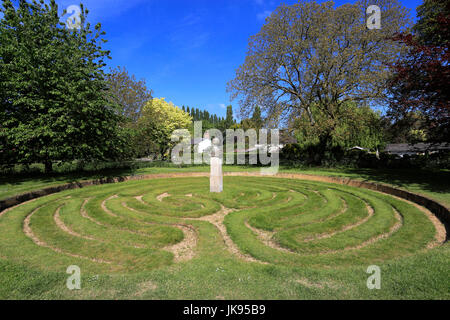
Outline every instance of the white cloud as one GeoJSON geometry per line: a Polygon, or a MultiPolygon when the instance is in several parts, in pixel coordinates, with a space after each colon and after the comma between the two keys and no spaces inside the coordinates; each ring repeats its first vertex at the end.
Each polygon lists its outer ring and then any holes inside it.
{"type": "Polygon", "coordinates": [[[257,18],[260,20],[264,20],[266,18],[271,15],[272,11],[268,10],[266,10],[257,14],[257,18]]]}
{"type": "Polygon", "coordinates": [[[197,24],[201,22],[201,19],[199,15],[194,14],[190,13],[192,14],[189,14],[182,19],[177,27],[180,28],[184,28],[192,26],[197,24]]]}
{"type": "Polygon", "coordinates": [[[211,34],[208,32],[203,32],[197,33],[184,31],[186,32],[178,33],[174,32],[168,36],[168,39],[181,50],[189,50],[193,49],[198,48],[204,45],[209,41],[211,34]],[[186,41],[187,38],[190,41],[186,41]]]}
{"type": "Polygon", "coordinates": [[[224,103],[210,103],[209,105],[208,103],[206,107],[211,110],[212,109],[217,110],[218,108],[222,109],[226,109],[227,107],[228,106],[224,103]]]}
{"type": "Polygon", "coordinates": [[[201,47],[207,43],[211,37],[211,33],[207,31],[204,31],[204,12],[198,11],[200,12],[192,13],[188,14],[183,18],[176,24],[171,26],[167,33],[167,39],[171,42],[181,50],[189,50],[201,47]]]}

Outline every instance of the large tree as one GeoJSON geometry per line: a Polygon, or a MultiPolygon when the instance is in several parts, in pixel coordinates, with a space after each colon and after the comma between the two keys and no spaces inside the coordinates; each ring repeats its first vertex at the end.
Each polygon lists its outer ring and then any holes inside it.
{"type": "Polygon", "coordinates": [[[390,82],[390,91],[391,95],[389,115],[396,121],[402,123],[413,112],[418,112],[425,117],[424,125],[422,129],[428,131],[428,137],[430,141],[450,141],[450,42],[450,2],[442,0],[425,0],[423,5],[418,7],[418,21],[412,34],[404,33],[396,35],[394,39],[407,45],[409,49],[392,67],[394,74],[390,82]]]}
{"type": "Polygon", "coordinates": [[[136,79],[135,75],[130,75],[126,68],[120,66],[114,69],[111,69],[107,76],[108,86],[109,84],[108,96],[114,104],[119,106],[119,112],[127,119],[135,123],[141,115],[142,109],[146,102],[152,99],[152,90],[148,89],[144,79],[138,80],[136,79]]]}
{"type": "Polygon", "coordinates": [[[448,43],[450,36],[449,28],[450,2],[447,0],[424,0],[423,4],[417,7],[417,15],[418,19],[413,28],[413,32],[417,35],[417,39],[420,43],[439,46],[448,43]]]}
{"type": "Polygon", "coordinates": [[[99,23],[93,31],[85,19],[88,11],[82,8],[81,17],[82,24],[81,29],[67,29],[60,21],[57,4],[52,0],[48,4],[41,1],[20,1],[15,4],[9,0],[3,0],[1,11],[4,15],[0,22],[0,150],[1,164],[43,162],[47,173],[52,170],[52,160],[74,160],[115,159],[121,155],[124,145],[119,138],[118,125],[119,118],[115,111],[115,107],[107,101],[104,93],[107,88],[103,73],[104,60],[109,57],[109,52],[102,49],[101,44],[103,32],[99,23]]]}
{"type": "Polygon", "coordinates": [[[243,65],[237,70],[235,79],[229,82],[227,87],[232,99],[239,98],[241,117],[248,117],[256,105],[261,105],[267,116],[268,120],[294,118],[306,115],[312,125],[316,125],[315,113],[326,115],[328,128],[322,131],[322,140],[330,140],[330,134],[340,121],[341,110],[346,103],[353,101],[371,103],[385,98],[385,83],[391,74],[386,64],[393,61],[401,49],[400,45],[388,39],[395,33],[401,30],[408,24],[407,10],[395,0],[369,1],[364,0],[334,8],[334,2],[317,3],[301,1],[297,4],[279,6],[267,19],[260,32],[250,38],[248,51],[243,65]],[[366,24],[366,10],[369,4],[377,4],[381,9],[381,29],[368,30],[366,24]]]}

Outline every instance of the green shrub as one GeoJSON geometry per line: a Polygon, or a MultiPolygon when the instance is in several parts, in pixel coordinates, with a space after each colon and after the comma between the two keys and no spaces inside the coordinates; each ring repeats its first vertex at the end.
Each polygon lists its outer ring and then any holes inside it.
{"type": "Polygon", "coordinates": [[[366,168],[378,169],[427,168],[441,168],[446,169],[450,168],[450,152],[439,152],[431,154],[419,155],[405,155],[402,157],[395,155],[381,152],[378,158],[375,153],[371,153],[363,150],[346,150],[338,146],[321,149],[319,145],[311,145],[304,147],[298,144],[287,144],[281,151],[280,156],[280,160],[282,164],[293,166],[312,166],[335,167],[366,168]]]}

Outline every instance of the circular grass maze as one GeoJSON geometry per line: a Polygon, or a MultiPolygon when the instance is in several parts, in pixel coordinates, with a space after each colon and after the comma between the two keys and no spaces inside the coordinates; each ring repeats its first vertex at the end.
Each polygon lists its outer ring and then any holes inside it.
{"type": "Polygon", "coordinates": [[[138,272],[214,256],[238,260],[242,262],[294,266],[340,267],[374,264],[411,255],[438,245],[445,240],[445,231],[440,223],[425,209],[404,200],[373,191],[335,184],[283,178],[224,176],[224,192],[219,194],[209,193],[209,179],[205,177],[190,177],[141,180],[69,190],[23,203],[0,213],[0,251],[3,259],[48,270],[60,270],[70,265],[78,265],[96,272],[138,272]]]}

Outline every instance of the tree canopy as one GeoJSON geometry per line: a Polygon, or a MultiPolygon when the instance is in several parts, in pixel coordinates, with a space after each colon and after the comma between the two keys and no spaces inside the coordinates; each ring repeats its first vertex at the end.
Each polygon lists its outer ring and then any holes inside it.
{"type": "Polygon", "coordinates": [[[261,105],[268,119],[283,119],[307,116],[312,126],[316,123],[318,115],[326,115],[328,128],[324,133],[325,140],[339,123],[342,108],[350,101],[369,103],[379,101],[385,98],[387,80],[391,74],[387,64],[394,61],[401,50],[401,45],[388,39],[408,25],[407,10],[395,0],[358,1],[354,4],[345,4],[335,9],[333,2],[318,3],[301,1],[293,5],[281,5],[268,17],[260,32],[250,38],[247,55],[244,64],[237,70],[235,79],[227,84],[232,99],[239,99],[241,117],[249,117],[256,105],[261,105]],[[378,30],[367,30],[365,11],[369,4],[377,4],[382,10],[382,28],[378,30]]]}
{"type": "Polygon", "coordinates": [[[171,103],[167,102],[164,98],[154,98],[146,103],[143,109],[142,115],[138,122],[141,132],[140,139],[142,143],[146,144],[148,153],[157,151],[163,158],[167,157],[167,151],[172,147],[171,136],[174,131],[178,129],[186,129],[190,127],[192,120],[191,116],[180,108],[171,103]]]}
{"type": "Polygon", "coordinates": [[[294,119],[291,125],[294,129],[297,140],[301,147],[305,147],[327,143],[327,145],[322,145],[322,150],[329,149],[338,146],[344,148],[349,148],[357,146],[371,150],[375,150],[382,147],[384,143],[384,134],[382,128],[382,121],[380,113],[373,111],[370,107],[366,106],[358,107],[355,102],[347,102],[340,109],[341,114],[337,115],[341,120],[338,124],[333,126],[333,130],[328,132],[330,118],[318,108],[313,108],[314,116],[316,120],[316,125],[311,125],[308,116],[304,115],[294,119]],[[321,141],[320,137],[323,136],[323,131],[326,131],[330,138],[325,141],[321,141]]]}
{"type": "Polygon", "coordinates": [[[152,90],[147,88],[145,80],[137,80],[135,76],[129,74],[125,67],[118,67],[112,70],[107,74],[108,88],[108,95],[113,103],[119,106],[119,112],[127,119],[135,123],[141,115],[142,109],[146,102],[152,99],[152,90]]]}
{"type": "Polygon", "coordinates": [[[417,7],[417,15],[418,19],[413,28],[413,32],[417,35],[418,41],[423,44],[432,45],[442,45],[449,41],[450,36],[448,28],[449,21],[450,3],[446,0],[424,0],[423,4],[417,7]]]}
{"type": "Polygon", "coordinates": [[[450,22],[450,2],[441,0],[425,0],[423,5],[418,8],[418,22],[414,27],[415,33],[403,33],[396,35],[394,39],[408,46],[408,51],[399,58],[392,66],[393,75],[389,84],[391,97],[389,115],[396,121],[401,121],[409,116],[413,112],[419,112],[424,118],[422,130],[426,130],[430,141],[450,141],[450,46],[450,32],[449,28],[450,22]]]}
{"type": "Polygon", "coordinates": [[[69,30],[61,23],[56,2],[52,0],[47,4],[42,1],[21,1],[16,6],[9,0],[3,0],[1,11],[4,15],[0,22],[0,113],[0,155],[2,163],[25,163],[40,162],[45,163],[46,171],[51,171],[53,160],[73,160],[116,159],[121,157],[124,145],[120,137],[118,122],[120,118],[115,112],[116,106],[108,102],[105,96],[107,88],[103,69],[105,59],[109,58],[109,52],[102,49],[103,34],[100,23],[92,31],[89,23],[85,23],[88,11],[82,8],[81,17],[82,26],[80,30],[69,30]]]}

